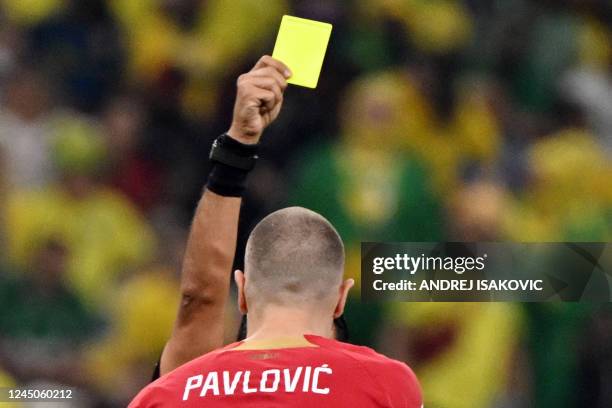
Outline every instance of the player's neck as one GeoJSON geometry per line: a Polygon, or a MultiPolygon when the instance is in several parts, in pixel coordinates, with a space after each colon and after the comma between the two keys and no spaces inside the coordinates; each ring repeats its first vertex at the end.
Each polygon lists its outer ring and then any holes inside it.
{"type": "Polygon", "coordinates": [[[303,334],[311,334],[331,338],[333,337],[333,322],[331,316],[325,318],[323,313],[309,310],[271,306],[268,307],[260,313],[250,313],[248,316],[248,328],[246,341],[287,338],[303,338],[303,334]]]}

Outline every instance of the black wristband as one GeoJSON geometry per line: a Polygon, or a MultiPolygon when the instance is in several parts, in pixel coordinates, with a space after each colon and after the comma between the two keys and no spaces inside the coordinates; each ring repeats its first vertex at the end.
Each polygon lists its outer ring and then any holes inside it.
{"type": "Polygon", "coordinates": [[[259,148],[259,144],[248,145],[231,138],[228,134],[224,134],[215,140],[211,149],[210,158],[213,164],[206,187],[211,191],[222,196],[240,197],[245,192],[247,176],[254,166],[258,157],[257,152],[259,148]]]}

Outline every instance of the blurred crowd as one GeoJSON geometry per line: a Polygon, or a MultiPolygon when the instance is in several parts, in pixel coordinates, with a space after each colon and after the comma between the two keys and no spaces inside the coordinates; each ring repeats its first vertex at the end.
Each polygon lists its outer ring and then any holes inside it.
{"type": "MultiPolygon", "coordinates": [[[[317,90],[289,87],[281,116],[266,133],[260,162],[252,174],[241,220],[237,267],[248,231],[263,215],[286,205],[301,205],[322,213],[337,227],[347,246],[347,274],[359,281],[360,241],[612,241],[612,5],[606,0],[141,0],[0,0],[0,385],[69,385],[80,390],[73,406],[121,407],[147,382],[171,328],[178,300],[178,276],[190,219],[207,176],[209,144],[230,125],[236,77],[271,49],[283,13],[330,22],[335,26],[317,90]]],[[[569,303],[529,304],[499,303],[361,304],[357,288],[346,313],[353,342],[375,347],[412,365],[421,380],[427,408],[552,407],[612,407],[612,308],[608,305],[569,303]]],[[[237,335],[236,313],[227,312],[228,342],[237,335]]]]}

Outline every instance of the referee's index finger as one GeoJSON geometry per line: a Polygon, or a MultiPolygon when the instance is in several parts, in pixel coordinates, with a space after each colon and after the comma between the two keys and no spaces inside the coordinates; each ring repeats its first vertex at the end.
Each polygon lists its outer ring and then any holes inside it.
{"type": "Polygon", "coordinates": [[[279,71],[285,78],[289,78],[292,74],[289,68],[285,64],[278,60],[273,58],[269,55],[265,55],[261,57],[254,67],[253,70],[258,69],[263,67],[268,66],[272,67],[279,71]]]}

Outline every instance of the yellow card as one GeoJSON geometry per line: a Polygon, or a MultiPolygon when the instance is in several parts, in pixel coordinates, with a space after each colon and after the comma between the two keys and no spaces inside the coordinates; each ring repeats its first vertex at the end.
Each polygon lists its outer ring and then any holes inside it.
{"type": "Polygon", "coordinates": [[[332,29],[332,24],[285,15],[284,15],[281,22],[272,57],[286,64],[292,72],[292,76],[288,79],[288,83],[311,88],[316,88],[332,29]]]}

